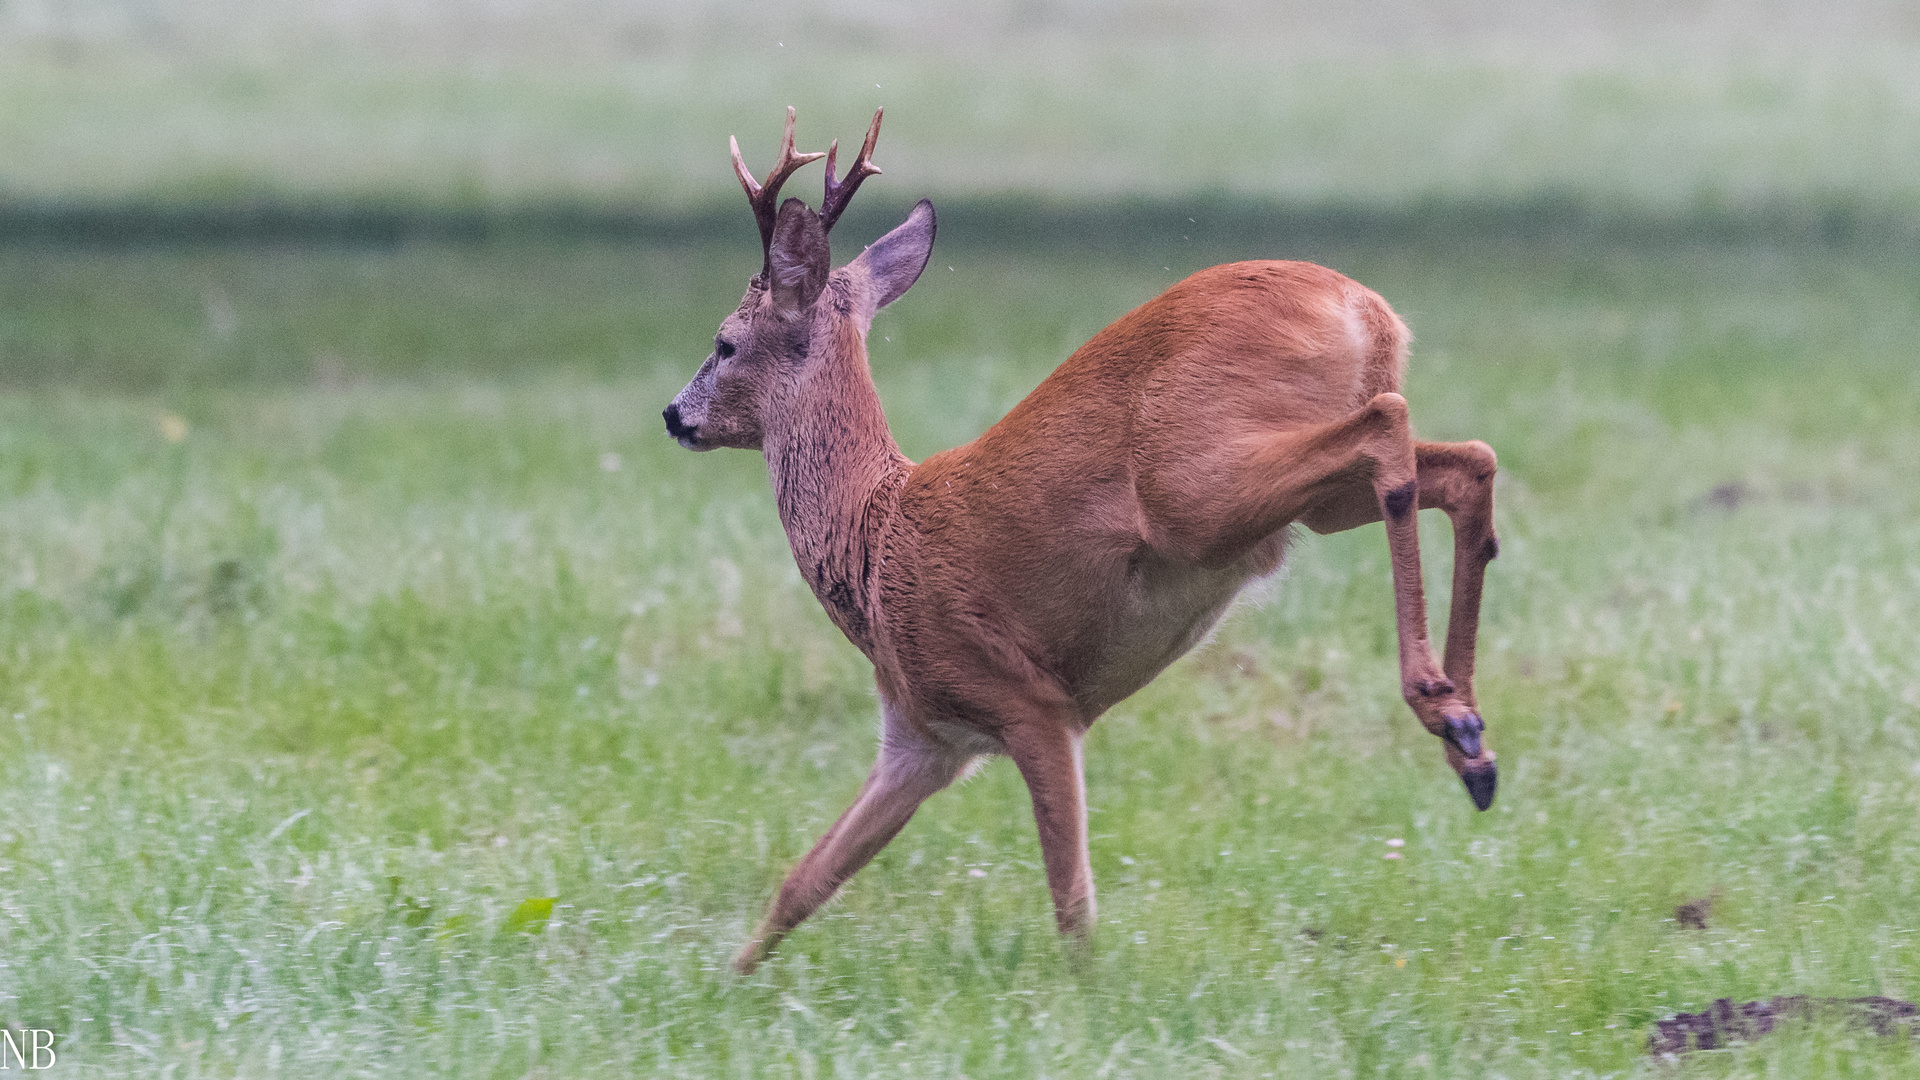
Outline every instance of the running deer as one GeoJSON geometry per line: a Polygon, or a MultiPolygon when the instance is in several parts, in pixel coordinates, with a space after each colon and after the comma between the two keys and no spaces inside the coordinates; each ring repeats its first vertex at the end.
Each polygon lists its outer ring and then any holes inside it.
{"type": "Polygon", "coordinates": [[[837,270],[830,265],[828,233],[873,166],[880,111],[848,175],[835,180],[836,141],[826,153],[796,153],[791,108],[777,161],[758,183],[732,142],[732,162],[758,221],[765,259],[737,309],[721,323],[711,355],[663,413],[668,432],[687,448],[761,450],[797,566],[834,623],[873,662],[883,720],[878,758],[855,800],[790,874],[734,967],[747,973],[904,827],[921,803],[990,753],[1010,755],[1029,788],[1059,930],[1084,941],[1095,919],[1081,745],[1091,723],[1201,641],[1245,585],[1279,568],[1294,521],[1325,534],[1383,520],[1391,558],[1402,694],[1483,811],[1493,802],[1497,773],[1471,686],[1484,568],[1498,551],[1491,514],[1495,455],[1486,444],[1416,442],[1400,387],[1410,333],[1379,295],[1332,270],[1301,262],[1247,261],[1199,271],[1097,334],[982,437],[915,465],[893,441],[870,374],[866,338],[874,313],[906,292],[929,262],[936,215],[922,199],[902,223],[837,270]],[[1442,509],[1453,523],[1455,571],[1444,659],[1437,661],[1428,640],[1416,520],[1424,507],[1442,509]],[[778,203],[781,185],[799,166],[826,156],[825,196],[817,213],[797,198],[778,203]]]}

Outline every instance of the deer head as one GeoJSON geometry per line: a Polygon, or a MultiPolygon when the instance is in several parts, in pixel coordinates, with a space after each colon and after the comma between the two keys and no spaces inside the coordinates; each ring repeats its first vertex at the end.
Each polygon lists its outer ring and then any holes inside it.
{"type": "Polygon", "coordinates": [[[836,140],[825,154],[794,152],[795,112],[790,106],[778,158],[764,183],[756,182],[744,162],[736,140],[730,140],[734,170],[748,196],[762,238],[764,261],[735,311],[721,322],[712,351],[690,382],[663,412],[668,432],[688,449],[703,450],[725,447],[760,449],[770,418],[793,406],[797,392],[820,366],[855,361],[865,365],[864,336],[876,311],[905,293],[926,266],[936,229],[932,205],[921,199],[904,222],[839,269],[832,269],[828,233],[864,179],[881,171],[871,160],[883,114],[877,109],[858,158],[844,179],[835,181],[836,140]],[[796,198],[778,203],[779,188],[799,167],[824,156],[827,160],[824,198],[818,213],[796,198]],[[849,351],[842,328],[848,327],[862,347],[849,351]]]}

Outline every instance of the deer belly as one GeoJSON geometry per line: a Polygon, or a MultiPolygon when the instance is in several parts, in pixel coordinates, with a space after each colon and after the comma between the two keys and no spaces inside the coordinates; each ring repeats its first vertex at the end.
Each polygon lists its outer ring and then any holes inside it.
{"type": "Polygon", "coordinates": [[[1208,570],[1186,567],[1137,568],[1120,603],[1116,605],[1098,640],[1075,696],[1099,712],[1141,689],[1171,663],[1204,641],[1216,626],[1243,586],[1255,576],[1246,566],[1208,570]]]}

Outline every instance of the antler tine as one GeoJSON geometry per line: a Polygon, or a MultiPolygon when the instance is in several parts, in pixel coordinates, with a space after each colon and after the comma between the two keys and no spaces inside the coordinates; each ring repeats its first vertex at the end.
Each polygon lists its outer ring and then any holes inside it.
{"type": "Polygon", "coordinates": [[[730,136],[731,159],[736,175],[747,195],[758,225],[767,259],[762,272],[770,271],[770,250],[781,187],[794,171],[804,165],[827,155],[819,152],[795,154],[796,111],[789,105],[779,155],[764,184],[755,181],[741,154],[736,138],[730,136]]]}
{"type": "Polygon", "coordinates": [[[845,179],[836,183],[834,175],[837,140],[832,143],[827,154],[825,190],[820,213],[824,229],[830,230],[864,179],[882,172],[871,160],[882,122],[883,108],[878,108],[875,113],[861,151],[845,179]]]}

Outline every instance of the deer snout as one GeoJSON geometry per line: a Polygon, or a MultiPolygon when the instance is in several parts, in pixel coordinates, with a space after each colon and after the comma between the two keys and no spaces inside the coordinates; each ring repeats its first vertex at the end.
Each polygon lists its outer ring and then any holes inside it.
{"type": "Polygon", "coordinates": [[[668,434],[675,439],[684,447],[690,449],[701,449],[698,438],[698,425],[684,423],[677,402],[668,405],[662,412],[668,434]]]}

